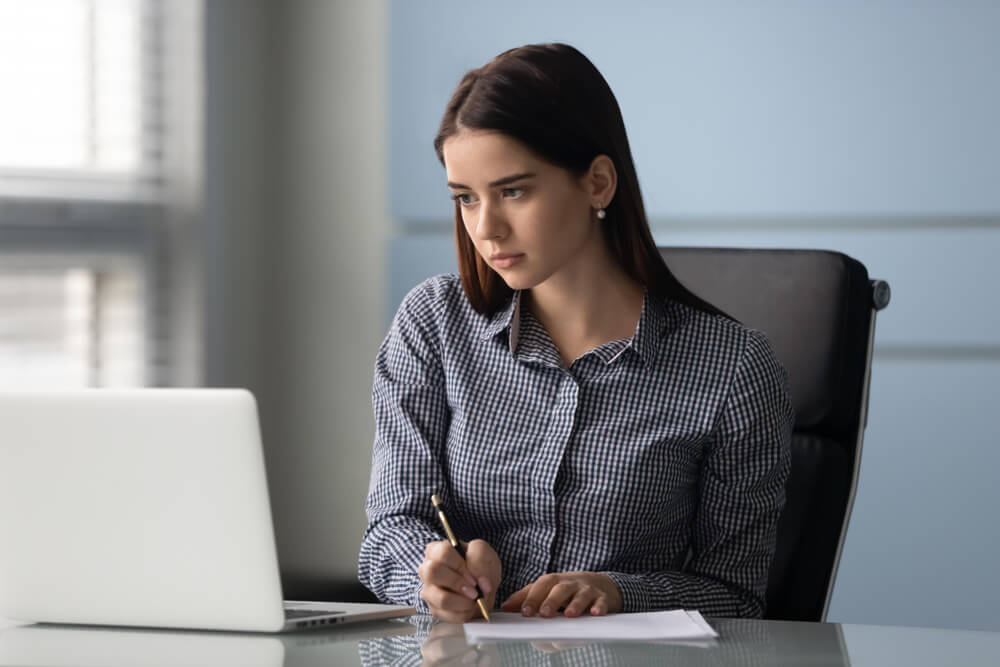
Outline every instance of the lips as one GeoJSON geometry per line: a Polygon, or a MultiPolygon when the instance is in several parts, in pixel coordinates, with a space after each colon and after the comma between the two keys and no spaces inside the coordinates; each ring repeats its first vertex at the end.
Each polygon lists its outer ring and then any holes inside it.
{"type": "Polygon", "coordinates": [[[491,263],[497,268],[509,268],[519,262],[524,258],[524,254],[504,253],[497,253],[490,256],[491,263]]]}

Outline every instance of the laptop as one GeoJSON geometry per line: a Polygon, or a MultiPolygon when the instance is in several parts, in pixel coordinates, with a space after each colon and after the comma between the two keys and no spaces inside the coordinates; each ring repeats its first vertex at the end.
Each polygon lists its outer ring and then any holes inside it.
{"type": "Polygon", "coordinates": [[[89,390],[0,392],[0,616],[29,622],[259,632],[297,631],[344,623],[412,615],[412,606],[283,600],[256,404],[251,393],[238,389],[89,390]]]}

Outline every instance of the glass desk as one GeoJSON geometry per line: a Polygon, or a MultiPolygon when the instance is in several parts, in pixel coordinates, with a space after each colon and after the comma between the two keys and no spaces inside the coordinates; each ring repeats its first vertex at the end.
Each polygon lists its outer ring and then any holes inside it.
{"type": "Polygon", "coordinates": [[[508,642],[475,646],[466,645],[461,626],[442,623],[433,626],[425,616],[295,634],[273,635],[96,628],[0,623],[0,665],[64,667],[157,667],[201,665],[253,667],[290,667],[404,665],[735,665],[901,665],[918,666],[962,665],[995,667],[1000,664],[1000,632],[989,632],[858,625],[722,619],[708,619],[721,636],[712,642],[689,644],[659,644],[635,642],[551,643],[508,642]]]}

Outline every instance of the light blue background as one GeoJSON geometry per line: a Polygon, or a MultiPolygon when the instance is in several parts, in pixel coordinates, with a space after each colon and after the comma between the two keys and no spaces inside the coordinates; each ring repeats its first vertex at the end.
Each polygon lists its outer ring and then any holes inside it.
{"type": "Polygon", "coordinates": [[[620,101],[655,236],[660,244],[831,248],[851,254],[893,286],[893,301],[877,322],[871,405],[857,498],[830,611],[831,621],[1000,630],[1000,580],[993,569],[1000,560],[997,399],[1000,382],[1000,309],[996,293],[1000,231],[1000,3],[984,1],[776,2],[509,1],[504,3],[396,0],[389,3],[390,197],[396,228],[389,250],[389,304],[392,311],[407,290],[426,276],[455,268],[445,176],[430,146],[445,103],[461,74],[511,46],[540,41],[566,41],[580,48],[602,71],[620,101]]]}

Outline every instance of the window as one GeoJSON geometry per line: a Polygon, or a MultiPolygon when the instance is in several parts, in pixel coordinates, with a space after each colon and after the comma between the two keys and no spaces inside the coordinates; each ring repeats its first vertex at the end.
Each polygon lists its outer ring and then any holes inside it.
{"type": "Polygon", "coordinates": [[[154,0],[0,0],[0,90],[5,91],[0,109],[0,388],[158,385],[163,356],[157,344],[161,317],[162,287],[166,284],[162,224],[165,211],[162,192],[163,90],[162,23],[154,0]]]}
{"type": "Polygon", "coordinates": [[[0,311],[17,315],[0,319],[0,388],[9,389],[61,386],[77,387],[96,386],[140,386],[146,382],[142,364],[145,327],[141,310],[142,272],[127,256],[115,258],[108,256],[88,261],[67,262],[65,258],[15,255],[3,257],[3,268],[0,272],[0,311]]]}

